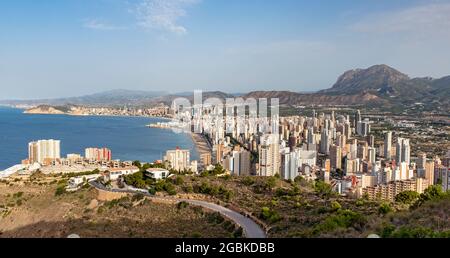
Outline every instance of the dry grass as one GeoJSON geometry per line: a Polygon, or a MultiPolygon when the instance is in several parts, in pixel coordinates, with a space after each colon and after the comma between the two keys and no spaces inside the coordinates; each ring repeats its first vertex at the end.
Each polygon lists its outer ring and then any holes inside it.
{"type": "Polygon", "coordinates": [[[42,185],[28,183],[24,186],[20,186],[17,182],[12,185],[0,184],[0,205],[6,206],[5,211],[0,218],[0,237],[11,237],[20,238],[24,237],[41,238],[63,238],[74,233],[86,238],[97,237],[117,238],[138,237],[178,238],[185,237],[230,237],[231,233],[221,224],[211,223],[208,219],[211,213],[199,208],[191,206],[180,208],[173,204],[153,203],[147,200],[133,200],[132,197],[123,199],[117,202],[98,203],[93,201],[96,197],[96,189],[84,189],[75,193],[68,193],[55,197],[56,184],[42,185]],[[19,206],[16,200],[21,200],[19,206]]]}

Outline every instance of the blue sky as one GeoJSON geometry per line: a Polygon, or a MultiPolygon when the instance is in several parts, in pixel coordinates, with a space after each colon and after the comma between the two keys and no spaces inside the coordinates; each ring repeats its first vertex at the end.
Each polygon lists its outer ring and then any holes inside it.
{"type": "Polygon", "coordinates": [[[83,95],[112,89],[163,90],[172,92],[189,91],[195,89],[243,92],[254,90],[273,90],[312,91],[330,87],[344,71],[384,63],[412,76],[429,76],[438,77],[450,74],[450,1],[376,0],[310,1],[290,0],[105,0],[0,0],[0,99],[23,98],[51,98],[83,95]]]}

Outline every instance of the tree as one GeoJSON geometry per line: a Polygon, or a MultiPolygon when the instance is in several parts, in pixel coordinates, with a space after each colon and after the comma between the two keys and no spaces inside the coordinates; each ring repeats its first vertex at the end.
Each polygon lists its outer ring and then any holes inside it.
{"type": "Polygon", "coordinates": [[[413,191],[403,191],[395,196],[395,201],[399,203],[408,204],[412,204],[419,198],[419,194],[417,192],[413,191]]]}
{"type": "Polygon", "coordinates": [[[174,185],[170,183],[165,183],[164,186],[164,190],[170,195],[176,195],[177,193],[177,192],[174,185]]]}
{"type": "Polygon", "coordinates": [[[422,205],[424,203],[428,201],[438,200],[446,196],[446,193],[442,191],[442,187],[439,185],[432,185],[425,189],[424,193],[420,194],[419,198],[418,199],[414,204],[413,207],[418,207],[422,205]]]}
{"type": "Polygon", "coordinates": [[[270,177],[266,180],[265,185],[266,190],[270,190],[270,191],[275,187],[277,182],[277,178],[275,177],[270,177]]]}
{"type": "Polygon", "coordinates": [[[382,203],[379,207],[378,211],[380,215],[381,214],[386,214],[392,211],[392,208],[389,203],[382,203]]]}
{"type": "Polygon", "coordinates": [[[328,198],[333,194],[332,186],[329,184],[328,184],[321,180],[317,180],[314,186],[316,193],[323,197],[328,198]]]}
{"type": "Polygon", "coordinates": [[[184,183],[184,181],[182,177],[178,176],[177,176],[174,181],[175,184],[178,185],[183,185],[184,183]]]}
{"type": "Polygon", "coordinates": [[[268,207],[263,207],[261,210],[260,217],[265,220],[269,221],[270,223],[274,223],[280,221],[282,218],[276,211],[271,209],[268,207]]]}
{"type": "Polygon", "coordinates": [[[138,167],[140,170],[141,167],[141,165],[140,161],[135,160],[137,161],[133,161],[132,165],[138,167]]]}
{"type": "Polygon", "coordinates": [[[222,165],[220,164],[216,164],[216,165],[213,170],[212,170],[210,174],[215,175],[219,175],[225,173],[225,171],[222,165]]]}
{"type": "Polygon", "coordinates": [[[255,181],[252,177],[248,176],[246,176],[242,181],[243,184],[247,186],[250,186],[254,184],[255,182],[255,181]]]}

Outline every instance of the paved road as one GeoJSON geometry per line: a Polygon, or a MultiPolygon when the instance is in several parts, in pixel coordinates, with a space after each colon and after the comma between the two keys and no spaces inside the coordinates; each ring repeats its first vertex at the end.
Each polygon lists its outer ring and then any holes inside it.
{"type": "Polygon", "coordinates": [[[218,212],[224,216],[230,219],[243,228],[245,236],[248,238],[266,238],[266,234],[264,230],[257,223],[251,219],[235,211],[229,209],[225,207],[209,202],[197,200],[186,199],[170,197],[157,197],[144,192],[139,191],[135,190],[117,189],[108,189],[102,185],[94,181],[95,182],[90,182],[90,185],[96,188],[107,191],[113,192],[134,193],[132,194],[140,193],[146,196],[155,200],[183,202],[182,201],[189,203],[193,205],[200,206],[210,210],[218,212]]]}

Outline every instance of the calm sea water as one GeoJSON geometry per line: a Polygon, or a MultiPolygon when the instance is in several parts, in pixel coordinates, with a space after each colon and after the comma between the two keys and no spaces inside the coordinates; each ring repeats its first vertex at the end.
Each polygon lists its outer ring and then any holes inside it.
{"type": "Polygon", "coordinates": [[[28,156],[28,142],[43,139],[54,139],[61,140],[61,153],[63,157],[70,153],[78,153],[84,155],[84,149],[88,147],[109,147],[112,151],[113,159],[130,160],[138,160],[148,162],[161,159],[167,149],[174,149],[178,146],[185,149],[190,149],[192,159],[197,159],[198,155],[190,135],[183,133],[178,134],[168,130],[147,127],[145,125],[163,120],[155,118],[131,117],[103,117],[91,116],[85,117],[58,115],[31,115],[23,114],[23,110],[0,107],[0,171],[19,163],[28,156]]]}

